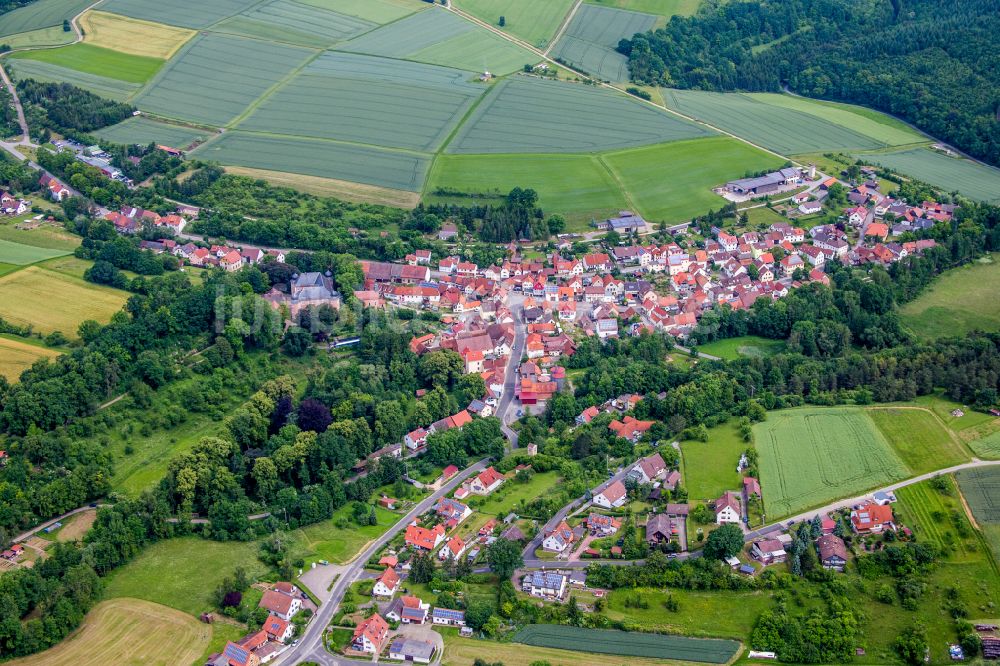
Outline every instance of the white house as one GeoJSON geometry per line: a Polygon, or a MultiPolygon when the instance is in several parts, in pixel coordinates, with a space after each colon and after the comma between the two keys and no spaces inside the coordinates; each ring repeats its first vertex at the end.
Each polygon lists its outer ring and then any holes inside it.
{"type": "Polygon", "coordinates": [[[600,506],[606,508],[617,508],[623,506],[627,500],[627,492],[624,484],[620,481],[616,480],[594,494],[592,501],[594,505],[600,506]]]}
{"type": "Polygon", "coordinates": [[[399,575],[391,568],[387,568],[373,586],[372,595],[376,597],[390,598],[395,594],[399,587],[400,579],[399,575]]]}
{"type": "Polygon", "coordinates": [[[443,561],[451,560],[456,562],[466,550],[467,546],[466,542],[458,536],[454,536],[439,550],[438,558],[443,561]]]}
{"type": "Polygon", "coordinates": [[[737,524],[741,523],[742,511],[740,501],[736,493],[727,490],[720,499],[716,500],[715,506],[716,522],[719,525],[730,523],[737,524]]]}
{"type": "Polygon", "coordinates": [[[544,598],[549,597],[561,598],[565,593],[567,582],[566,576],[558,573],[541,571],[535,571],[525,575],[522,581],[522,590],[532,596],[544,598]]]}

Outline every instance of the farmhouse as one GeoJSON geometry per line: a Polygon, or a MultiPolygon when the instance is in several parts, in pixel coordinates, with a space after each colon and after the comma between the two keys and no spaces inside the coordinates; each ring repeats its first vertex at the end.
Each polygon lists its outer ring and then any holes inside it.
{"type": "Polygon", "coordinates": [[[740,500],[736,494],[730,491],[726,491],[715,503],[716,523],[720,525],[730,523],[737,524],[741,522],[742,513],[740,500]]]}
{"type": "Polygon", "coordinates": [[[274,589],[268,590],[264,593],[258,606],[266,609],[283,620],[290,620],[301,608],[301,602],[295,587],[287,583],[276,583],[274,589]]]}
{"type": "Polygon", "coordinates": [[[816,541],[820,563],[824,568],[843,572],[846,565],[848,555],[846,546],[843,540],[832,534],[824,534],[816,541]]]}
{"type": "Polygon", "coordinates": [[[593,504],[606,508],[617,508],[623,506],[627,501],[627,492],[625,486],[621,481],[615,480],[594,494],[592,500],[593,504]]]}
{"type": "Polygon", "coordinates": [[[352,640],[352,648],[356,651],[376,655],[380,653],[388,635],[389,625],[380,615],[376,614],[361,622],[355,629],[352,640]]]}

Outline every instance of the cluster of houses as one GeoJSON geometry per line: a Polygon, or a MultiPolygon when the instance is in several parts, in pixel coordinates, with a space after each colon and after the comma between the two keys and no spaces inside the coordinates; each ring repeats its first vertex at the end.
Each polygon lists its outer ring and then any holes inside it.
{"type": "MultiPolygon", "coordinates": [[[[112,222],[117,232],[123,235],[133,235],[139,232],[146,225],[170,231],[172,236],[181,233],[188,223],[188,219],[183,215],[177,212],[162,216],[153,211],[131,206],[124,206],[118,211],[109,211],[104,214],[104,219],[112,222]]],[[[173,252],[178,256],[184,256],[177,252],[173,252]]],[[[191,260],[187,255],[182,258],[191,260]]],[[[177,248],[176,244],[172,247],[177,248]]]]}
{"type": "Polygon", "coordinates": [[[246,635],[238,641],[228,641],[221,653],[211,655],[206,662],[206,666],[258,666],[274,659],[283,652],[288,641],[294,636],[295,627],[291,620],[302,608],[307,596],[290,582],[278,582],[264,592],[258,607],[268,610],[268,617],[259,630],[246,635]]]}
{"type": "Polygon", "coordinates": [[[15,197],[10,193],[6,191],[0,191],[0,214],[8,216],[16,216],[21,215],[27,212],[31,209],[31,201],[22,199],[15,197]]]}

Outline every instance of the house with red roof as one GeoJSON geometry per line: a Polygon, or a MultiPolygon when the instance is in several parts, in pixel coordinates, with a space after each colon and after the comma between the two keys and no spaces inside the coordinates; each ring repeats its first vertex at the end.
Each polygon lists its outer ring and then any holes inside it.
{"type": "Polygon", "coordinates": [[[445,527],[440,524],[431,529],[425,528],[415,524],[411,524],[405,531],[405,543],[418,549],[429,551],[434,549],[445,539],[445,527]]]}
{"type": "Polygon", "coordinates": [[[581,425],[589,423],[601,413],[596,406],[591,406],[582,411],[581,414],[576,417],[576,421],[577,425],[581,425]]]}
{"type": "Polygon", "coordinates": [[[467,483],[469,493],[484,496],[489,495],[501,486],[507,478],[504,475],[498,472],[494,467],[490,466],[467,483]]]}
{"type": "Polygon", "coordinates": [[[891,506],[878,504],[874,502],[869,502],[851,511],[850,518],[853,530],[859,534],[877,534],[889,529],[895,530],[894,516],[891,506]]]}
{"type": "Polygon", "coordinates": [[[636,443],[655,423],[655,421],[640,421],[631,416],[625,416],[623,420],[615,420],[610,423],[608,427],[618,437],[622,437],[636,443]]]}
{"type": "Polygon", "coordinates": [[[294,587],[288,584],[279,588],[277,583],[274,589],[265,591],[257,607],[268,609],[266,610],[284,620],[290,620],[301,608],[301,601],[294,587]]]}
{"type": "Polygon", "coordinates": [[[376,614],[358,624],[354,631],[352,642],[352,648],[356,651],[376,655],[380,653],[388,636],[389,625],[380,615],[376,614]]]}
{"type": "Polygon", "coordinates": [[[457,535],[448,540],[444,546],[439,551],[438,558],[443,561],[448,560],[457,561],[466,550],[467,546],[466,542],[457,535]]]}
{"type": "Polygon", "coordinates": [[[742,510],[740,500],[736,493],[727,490],[715,503],[716,524],[720,525],[725,524],[740,524],[742,517],[742,510]]]}
{"type": "Polygon", "coordinates": [[[269,640],[276,641],[284,643],[294,635],[294,625],[287,621],[273,614],[268,616],[262,627],[262,631],[265,632],[269,640]]]}
{"type": "Polygon", "coordinates": [[[627,492],[623,483],[619,480],[615,480],[598,491],[593,494],[592,504],[606,508],[617,508],[623,506],[627,501],[627,492]]]}
{"type": "Polygon", "coordinates": [[[400,577],[393,568],[389,567],[383,573],[376,581],[373,587],[372,595],[376,597],[390,598],[395,594],[398,589],[400,581],[400,577]]]}

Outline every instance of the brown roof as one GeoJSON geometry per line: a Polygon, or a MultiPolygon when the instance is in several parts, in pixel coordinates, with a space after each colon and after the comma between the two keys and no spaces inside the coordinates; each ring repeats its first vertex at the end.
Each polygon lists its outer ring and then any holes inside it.
{"type": "Polygon", "coordinates": [[[287,614],[290,610],[293,598],[287,594],[274,590],[268,590],[263,595],[258,607],[260,607],[279,614],[287,614]]]}
{"type": "Polygon", "coordinates": [[[831,557],[836,556],[846,561],[848,554],[846,546],[843,540],[832,534],[828,534],[820,537],[817,541],[817,545],[819,552],[820,561],[823,562],[831,557]]]}
{"type": "Polygon", "coordinates": [[[669,517],[665,514],[657,514],[648,518],[646,525],[646,539],[650,539],[658,534],[668,538],[671,536],[671,522],[669,517]]]}

